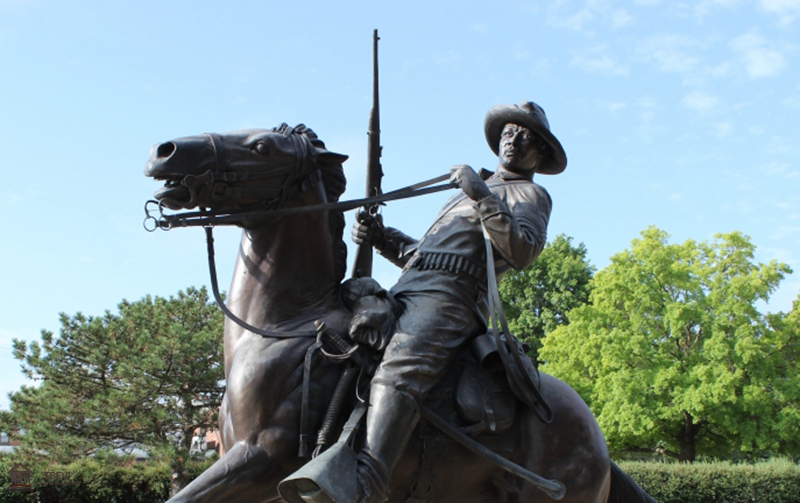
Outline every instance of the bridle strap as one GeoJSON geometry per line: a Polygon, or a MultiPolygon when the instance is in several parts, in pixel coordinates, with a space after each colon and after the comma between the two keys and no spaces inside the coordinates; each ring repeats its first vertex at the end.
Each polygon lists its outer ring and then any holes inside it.
{"type": "Polygon", "coordinates": [[[210,138],[215,160],[215,173],[221,173],[225,172],[227,167],[226,152],[223,141],[218,133],[205,133],[210,138]]]}
{"type": "Polygon", "coordinates": [[[214,167],[199,175],[187,174],[181,179],[180,184],[188,189],[190,196],[187,206],[197,206],[197,197],[199,192],[205,190],[209,192],[212,201],[220,201],[228,197],[244,197],[263,198],[265,189],[261,188],[236,187],[229,184],[233,183],[254,180],[263,180],[286,175],[282,187],[270,190],[277,193],[276,197],[266,199],[263,205],[267,207],[280,207],[290,196],[290,190],[300,176],[300,190],[306,190],[313,185],[318,178],[315,174],[316,170],[309,169],[309,158],[311,158],[311,168],[315,167],[316,157],[314,149],[309,147],[309,140],[302,134],[289,136],[295,147],[296,157],[294,163],[282,166],[274,167],[268,171],[263,170],[238,172],[227,170],[228,166],[227,153],[221,135],[214,133],[206,133],[214,155],[214,167]],[[298,166],[303,167],[298,174],[298,166]]]}

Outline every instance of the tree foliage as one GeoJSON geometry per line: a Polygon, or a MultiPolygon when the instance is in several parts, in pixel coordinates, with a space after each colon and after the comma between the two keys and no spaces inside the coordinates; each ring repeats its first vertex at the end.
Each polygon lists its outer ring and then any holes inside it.
{"type": "Polygon", "coordinates": [[[589,299],[590,283],[594,270],[586,258],[587,251],[583,242],[577,246],[572,245],[572,238],[562,234],[546,245],[539,257],[532,265],[521,271],[510,270],[504,277],[499,289],[511,332],[530,345],[532,358],[536,359],[543,338],[557,327],[568,322],[567,315],[568,311],[586,303],[589,299]]]}
{"type": "Polygon", "coordinates": [[[121,301],[118,315],[108,312],[98,317],[61,314],[60,336],[42,330],[41,342],[14,341],[14,356],[22,362],[23,373],[40,382],[39,386],[23,386],[20,391],[10,394],[11,412],[5,414],[1,428],[6,431],[22,431],[20,451],[24,455],[47,453],[51,459],[64,463],[102,449],[140,446],[155,452],[179,448],[187,453],[195,427],[210,428],[215,426],[217,410],[224,390],[222,356],[223,315],[208,299],[206,290],[190,288],[169,299],[148,296],[137,302],[121,301]]]}
{"type": "Polygon", "coordinates": [[[776,401],[781,407],[777,410],[778,418],[776,422],[777,433],[784,438],[790,437],[794,438],[798,437],[800,430],[800,367],[798,363],[800,359],[800,294],[793,303],[793,309],[788,313],[779,313],[769,316],[769,320],[774,332],[775,347],[779,350],[771,355],[773,361],[769,364],[776,369],[776,377],[771,387],[776,401]]]}
{"type": "Polygon", "coordinates": [[[728,456],[737,451],[747,454],[768,453],[800,453],[797,367],[796,360],[786,358],[786,349],[798,346],[796,314],[769,318],[758,311],[758,301],[766,301],[791,268],[775,261],[766,264],[753,262],[755,246],[742,233],[719,234],[712,242],[669,244],[667,233],[651,226],[629,248],[611,258],[611,264],[594,276],[590,303],[569,312],[570,325],[560,327],[546,338],[541,354],[546,363],[544,370],[569,382],[589,402],[613,450],[658,450],[684,461],[692,461],[699,454],[728,456]]]}

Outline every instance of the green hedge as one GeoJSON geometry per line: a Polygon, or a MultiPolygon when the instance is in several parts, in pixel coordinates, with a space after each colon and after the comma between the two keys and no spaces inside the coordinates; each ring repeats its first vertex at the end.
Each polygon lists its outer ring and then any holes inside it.
{"type": "Polygon", "coordinates": [[[619,462],[619,466],[660,503],[800,503],[800,466],[787,459],[776,459],[756,464],[733,464],[726,462],[684,464],[648,462],[619,462]]]}
{"type": "MultiPolygon", "coordinates": [[[[138,462],[121,458],[88,458],[73,463],[67,466],[51,466],[44,463],[22,463],[33,472],[31,484],[42,503],[156,503],[166,501],[169,495],[172,470],[167,462],[150,460],[145,462],[138,462]],[[70,481],[75,485],[48,484],[45,472],[69,472],[70,481]]],[[[10,483],[9,470],[19,461],[8,456],[0,456],[0,503],[18,503],[35,501],[31,493],[7,490],[10,483]]],[[[214,460],[200,460],[187,463],[186,471],[190,481],[212,464],[214,460]]]]}
{"type": "MultiPolygon", "coordinates": [[[[619,466],[660,503],[800,503],[800,466],[788,460],[779,459],[753,465],[721,462],[686,464],[621,461],[619,466]]],[[[170,465],[164,461],[135,462],[118,458],[88,458],[63,467],[49,466],[43,463],[26,464],[33,472],[32,480],[42,503],[155,503],[164,501],[168,498],[171,476],[170,465]],[[69,486],[43,485],[45,471],[68,471],[76,485],[69,486]]],[[[11,456],[0,456],[0,503],[29,503],[33,500],[29,493],[13,492],[7,489],[10,483],[8,471],[16,463],[11,456]]],[[[200,474],[213,460],[188,462],[186,469],[190,479],[200,474]]]]}

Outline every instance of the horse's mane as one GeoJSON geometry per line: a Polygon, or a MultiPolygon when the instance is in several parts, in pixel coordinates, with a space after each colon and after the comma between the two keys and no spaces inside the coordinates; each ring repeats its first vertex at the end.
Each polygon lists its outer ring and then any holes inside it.
{"type": "MultiPolygon", "coordinates": [[[[346,189],[346,179],[341,162],[330,160],[339,157],[331,155],[325,156],[328,152],[323,141],[317,135],[314,131],[303,124],[300,124],[291,129],[291,134],[304,134],[313,147],[317,148],[316,165],[320,171],[328,202],[337,202],[346,189]]],[[[345,224],[344,212],[332,209],[329,213],[329,230],[335,244],[334,256],[336,276],[340,282],[344,277],[347,269],[347,247],[342,238],[345,224]]],[[[285,135],[290,127],[285,122],[272,130],[285,135]]]]}

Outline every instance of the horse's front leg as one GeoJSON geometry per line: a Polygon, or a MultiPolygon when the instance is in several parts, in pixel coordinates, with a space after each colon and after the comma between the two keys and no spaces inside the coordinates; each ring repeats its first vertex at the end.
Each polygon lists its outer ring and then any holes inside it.
{"type": "MultiPolygon", "coordinates": [[[[231,363],[222,406],[220,412],[220,427],[225,453],[218,461],[174,497],[169,503],[240,503],[280,501],[276,486],[281,480],[301,467],[306,460],[298,457],[303,368],[302,363],[310,340],[296,340],[269,341],[258,337],[245,347],[240,347],[231,363]]],[[[328,389],[335,380],[338,369],[317,360],[312,373],[308,425],[314,425],[319,422],[330,394],[328,389]]]]}
{"type": "Polygon", "coordinates": [[[276,501],[280,499],[277,492],[277,484],[281,478],[279,465],[275,457],[265,448],[257,444],[243,441],[237,443],[209,468],[171,499],[167,503],[240,503],[276,501]]]}

